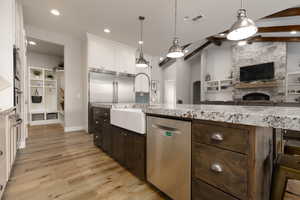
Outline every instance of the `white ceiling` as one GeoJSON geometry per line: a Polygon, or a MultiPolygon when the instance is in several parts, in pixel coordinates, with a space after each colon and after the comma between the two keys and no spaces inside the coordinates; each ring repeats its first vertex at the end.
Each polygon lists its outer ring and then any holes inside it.
{"type": "Polygon", "coordinates": [[[27,41],[32,41],[36,42],[36,45],[30,45],[29,43],[27,47],[28,51],[44,54],[49,55],[63,57],[64,55],[64,46],[52,43],[37,39],[29,37],[28,36],[27,41]]]}
{"type": "MultiPolygon", "coordinates": [[[[34,26],[48,30],[53,31],[71,34],[76,37],[84,38],[85,32],[90,32],[106,38],[118,41],[133,46],[137,45],[139,25],[137,18],[140,14],[146,17],[144,34],[145,52],[154,55],[161,55],[166,52],[172,41],[173,27],[173,16],[172,11],[174,0],[23,0],[24,8],[25,23],[34,26]],[[49,10],[55,8],[61,12],[61,16],[57,17],[50,14],[49,10]],[[109,35],[103,32],[103,28],[108,28],[112,31],[109,35]]],[[[182,45],[191,42],[198,41],[206,37],[228,29],[234,21],[236,17],[236,12],[240,4],[240,0],[178,0],[179,11],[178,30],[182,45]],[[200,14],[204,16],[199,22],[195,23],[187,22],[183,20],[184,16],[194,17],[200,14]]],[[[300,0],[245,0],[244,4],[248,11],[249,18],[257,19],[281,10],[299,5],[300,0]]]]}

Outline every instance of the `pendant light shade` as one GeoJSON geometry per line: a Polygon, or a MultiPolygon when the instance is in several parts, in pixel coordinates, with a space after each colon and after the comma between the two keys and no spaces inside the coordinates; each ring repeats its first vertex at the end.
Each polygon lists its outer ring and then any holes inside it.
{"type": "Polygon", "coordinates": [[[148,67],[149,63],[144,57],[142,51],[139,56],[136,60],[136,67],[143,68],[144,68],[148,67]]]}
{"type": "Polygon", "coordinates": [[[174,29],[174,37],[172,46],[170,47],[168,52],[167,57],[172,58],[180,58],[184,56],[184,53],[182,48],[179,43],[179,38],[177,36],[177,0],[175,0],[175,12],[174,29]]]}
{"type": "Polygon", "coordinates": [[[235,41],[242,40],[246,39],[256,34],[258,30],[258,29],[255,23],[252,19],[248,18],[247,15],[246,11],[243,7],[243,0],[241,0],[241,9],[238,10],[237,20],[232,26],[228,34],[227,35],[227,39],[235,41]]]}
{"type": "Polygon", "coordinates": [[[174,38],[173,43],[173,44],[169,49],[167,56],[167,57],[172,58],[179,58],[184,56],[184,53],[182,48],[179,44],[179,42],[178,38],[174,38]]]}
{"type": "Polygon", "coordinates": [[[149,66],[149,62],[144,58],[143,51],[143,22],[145,19],[145,17],[141,16],[140,15],[139,19],[141,23],[140,29],[141,27],[140,34],[140,39],[138,43],[139,43],[139,55],[137,59],[136,57],[136,67],[143,68],[145,68],[149,66]]]}

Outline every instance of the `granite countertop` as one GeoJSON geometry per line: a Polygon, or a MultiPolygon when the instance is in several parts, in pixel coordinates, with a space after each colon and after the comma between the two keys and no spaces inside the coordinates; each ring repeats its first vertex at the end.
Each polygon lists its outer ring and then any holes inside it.
{"type": "Polygon", "coordinates": [[[263,106],[246,106],[224,105],[190,105],[180,104],[176,105],[156,104],[151,105],[143,104],[114,104],[92,103],[92,106],[100,107],[115,108],[141,108],[145,113],[150,114],[154,114],[166,116],[183,117],[181,118],[197,119],[215,121],[224,122],[247,125],[266,127],[279,128],[300,131],[300,108],[296,107],[285,107],[263,106]]]}

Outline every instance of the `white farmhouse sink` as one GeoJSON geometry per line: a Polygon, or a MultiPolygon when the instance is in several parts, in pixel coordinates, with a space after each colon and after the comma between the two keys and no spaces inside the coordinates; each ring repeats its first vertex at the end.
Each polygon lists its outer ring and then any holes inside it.
{"type": "Polygon", "coordinates": [[[111,113],[110,118],[111,116],[111,124],[128,130],[142,134],[145,134],[146,132],[146,118],[145,113],[141,110],[143,109],[123,108],[112,108],[110,112],[111,113]]]}

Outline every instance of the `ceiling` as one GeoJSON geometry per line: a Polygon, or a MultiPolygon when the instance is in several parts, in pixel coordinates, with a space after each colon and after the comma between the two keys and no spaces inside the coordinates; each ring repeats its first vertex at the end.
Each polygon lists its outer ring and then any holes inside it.
{"type": "MultiPolygon", "coordinates": [[[[172,8],[174,4],[174,0],[42,0],[22,0],[24,7],[25,24],[26,24],[52,31],[70,34],[75,37],[84,38],[86,32],[88,32],[133,46],[137,46],[139,25],[138,16],[142,15],[146,17],[144,28],[144,41],[146,53],[159,56],[166,52],[171,43],[173,35],[173,16],[172,8]],[[54,8],[57,9],[62,13],[58,17],[51,15],[49,11],[54,8]],[[111,29],[111,33],[106,35],[103,31],[104,27],[111,29]]],[[[240,5],[240,0],[201,0],[178,0],[178,32],[182,45],[191,42],[198,41],[222,31],[227,30],[236,19],[236,12],[240,5]],[[183,21],[185,16],[195,17],[200,14],[204,17],[197,22],[183,21]]],[[[254,19],[258,19],[275,12],[299,5],[300,0],[249,0],[244,2],[244,6],[247,8],[249,17],[254,19]]]]}
{"type": "Polygon", "coordinates": [[[36,42],[36,45],[32,45],[28,44],[28,51],[44,54],[55,56],[63,57],[64,55],[64,46],[52,43],[51,43],[41,40],[29,37],[28,36],[27,41],[32,41],[36,42]]]}

